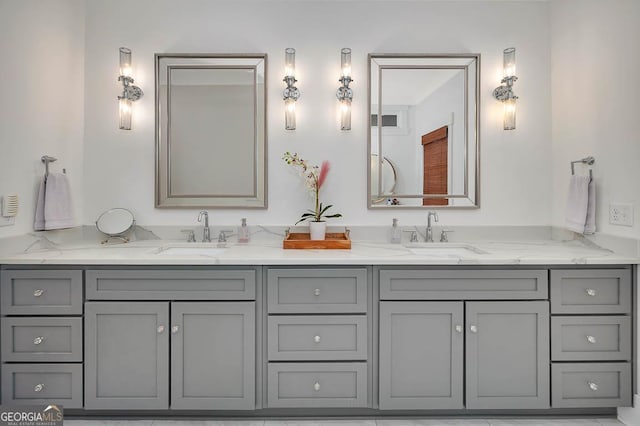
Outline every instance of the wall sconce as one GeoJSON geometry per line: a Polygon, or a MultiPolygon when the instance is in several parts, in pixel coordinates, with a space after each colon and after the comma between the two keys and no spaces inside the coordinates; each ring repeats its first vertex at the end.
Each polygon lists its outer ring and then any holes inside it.
{"type": "Polygon", "coordinates": [[[295,77],[295,48],[285,48],[285,75],[283,80],[287,86],[283,92],[283,96],[285,103],[285,130],[296,130],[296,124],[295,105],[300,96],[300,92],[294,84],[298,81],[295,77]]]}
{"type": "Polygon", "coordinates": [[[503,126],[504,130],[514,130],[516,127],[516,101],[518,98],[514,93],[512,87],[515,81],[517,81],[516,71],[515,48],[508,48],[503,51],[503,78],[501,81],[502,84],[493,91],[493,96],[498,100],[503,102],[503,126]]]}
{"type": "Polygon", "coordinates": [[[132,72],[131,61],[131,50],[122,46],[119,50],[120,70],[120,75],[117,80],[123,83],[123,91],[120,97],[118,95],[119,105],[119,128],[125,130],[131,130],[132,102],[139,100],[143,95],[143,91],[137,86],[133,85],[134,80],[131,76],[132,72]]]}
{"type": "Polygon", "coordinates": [[[340,103],[341,130],[351,130],[351,104],[353,96],[353,91],[348,85],[353,81],[351,77],[351,48],[343,48],[341,51],[341,63],[342,73],[341,77],[338,81],[343,85],[338,88],[336,95],[340,103]]]}

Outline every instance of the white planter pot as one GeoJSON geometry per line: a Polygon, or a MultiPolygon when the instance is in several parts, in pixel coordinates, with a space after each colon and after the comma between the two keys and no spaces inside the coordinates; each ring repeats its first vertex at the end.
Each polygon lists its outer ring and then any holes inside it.
{"type": "Polygon", "coordinates": [[[310,239],[313,240],[323,240],[325,239],[326,227],[326,222],[309,222],[310,230],[310,239]]]}

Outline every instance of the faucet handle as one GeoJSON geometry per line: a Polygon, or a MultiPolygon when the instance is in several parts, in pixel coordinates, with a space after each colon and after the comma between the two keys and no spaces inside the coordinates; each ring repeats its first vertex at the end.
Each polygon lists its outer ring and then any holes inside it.
{"type": "Polygon", "coordinates": [[[418,242],[417,231],[413,230],[403,230],[403,232],[411,233],[409,242],[414,243],[414,242],[418,242]]]}
{"type": "Polygon", "coordinates": [[[448,242],[448,233],[454,232],[456,231],[443,229],[441,232],[440,241],[441,242],[448,242]]]}
{"type": "Polygon", "coordinates": [[[218,241],[219,243],[223,243],[227,242],[227,234],[229,234],[233,233],[233,230],[220,230],[219,232],[218,241]]]}
{"type": "Polygon", "coordinates": [[[185,234],[186,234],[187,240],[187,242],[194,242],[196,241],[195,236],[195,231],[190,229],[184,229],[180,231],[185,234]]]}

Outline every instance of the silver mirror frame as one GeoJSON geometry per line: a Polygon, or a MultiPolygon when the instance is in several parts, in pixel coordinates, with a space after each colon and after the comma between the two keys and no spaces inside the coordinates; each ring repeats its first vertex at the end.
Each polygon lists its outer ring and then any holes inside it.
{"type": "Polygon", "coordinates": [[[187,53],[164,53],[155,55],[155,175],[155,208],[185,208],[190,209],[195,208],[240,209],[266,209],[268,205],[267,199],[268,177],[267,163],[268,155],[267,142],[268,138],[267,127],[267,115],[268,101],[267,97],[268,71],[267,54],[209,54],[187,53]],[[168,170],[162,171],[167,162],[163,157],[168,155],[163,147],[160,110],[161,105],[160,92],[160,60],[164,58],[195,59],[221,59],[252,60],[261,61],[264,74],[263,86],[261,96],[263,100],[262,110],[263,112],[262,125],[255,129],[256,134],[261,134],[262,141],[256,140],[256,155],[255,162],[256,180],[255,197],[251,198],[230,196],[210,197],[182,197],[180,201],[167,197],[167,178],[168,170]]]}
{"type": "MultiPolygon", "coordinates": [[[[367,209],[433,209],[480,209],[480,121],[481,99],[480,95],[481,75],[481,54],[397,54],[369,53],[367,63],[367,153],[367,209]],[[398,194],[398,198],[464,198],[473,204],[465,206],[443,206],[439,205],[427,206],[377,204],[371,191],[372,184],[371,179],[371,169],[370,165],[372,136],[371,132],[372,78],[371,80],[372,61],[378,58],[399,59],[405,58],[410,59],[468,59],[476,61],[475,91],[475,130],[473,140],[475,149],[474,154],[476,161],[474,178],[474,199],[470,199],[467,188],[465,195],[442,195],[436,194],[414,195],[406,195],[398,194]]],[[[465,164],[469,159],[468,150],[470,141],[466,139],[465,164]]],[[[465,188],[469,187],[469,176],[467,171],[465,188]]],[[[466,106],[468,112],[471,106],[466,106]]],[[[467,136],[470,130],[466,129],[467,136]]],[[[466,170],[470,165],[466,164],[466,170]]]]}

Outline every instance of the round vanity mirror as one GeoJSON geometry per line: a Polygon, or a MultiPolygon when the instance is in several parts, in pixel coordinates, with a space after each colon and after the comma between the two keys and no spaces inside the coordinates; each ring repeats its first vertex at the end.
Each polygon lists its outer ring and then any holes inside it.
{"type": "Polygon", "coordinates": [[[396,183],[397,174],[394,165],[390,162],[388,158],[384,157],[383,158],[381,163],[379,163],[379,156],[376,154],[371,154],[371,193],[373,197],[379,196],[373,200],[374,204],[380,203],[386,200],[389,196],[394,194],[396,183]],[[378,171],[380,168],[382,171],[382,178],[380,182],[378,171]],[[382,184],[380,190],[378,190],[378,183],[382,184]]]}
{"type": "Polygon", "coordinates": [[[99,231],[109,237],[109,238],[102,243],[108,242],[112,238],[118,239],[125,242],[128,242],[128,238],[123,237],[133,228],[135,221],[133,214],[129,210],[122,208],[115,208],[106,211],[101,214],[96,221],[96,226],[99,231]]]}

